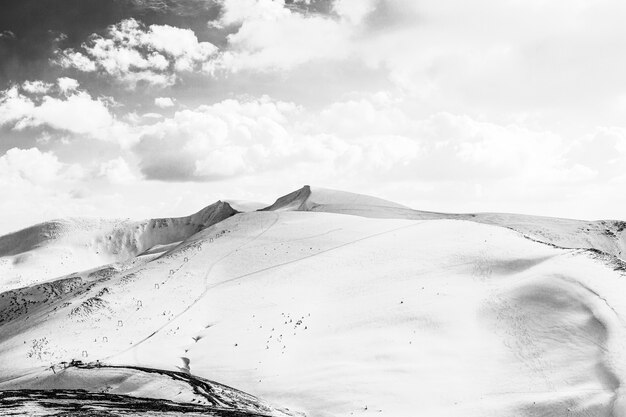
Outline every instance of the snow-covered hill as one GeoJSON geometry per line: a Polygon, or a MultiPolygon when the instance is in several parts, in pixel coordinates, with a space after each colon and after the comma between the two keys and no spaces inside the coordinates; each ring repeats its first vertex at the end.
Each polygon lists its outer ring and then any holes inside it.
{"type": "Polygon", "coordinates": [[[0,389],[78,388],[182,402],[203,401],[195,392],[168,377],[150,378],[127,369],[155,369],[184,372],[232,386],[265,399],[272,414],[303,412],[310,416],[378,415],[393,416],[626,416],[622,381],[626,375],[626,310],[624,264],[620,259],[625,244],[623,223],[615,221],[591,222],[502,214],[449,214],[422,212],[376,198],[304,186],[261,211],[239,213],[226,203],[217,203],[189,218],[142,222],[138,230],[126,223],[52,233],[57,239],[36,239],[43,227],[0,238],[0,242],[21,242],[1,246],[5,259],[33,252],[33,271],[45,264],[42,252],[56,246],[71,247],[74,257],[88,235],[101,237],[85,249],[106,253],[110,264],[75,273],[0,293],[0,389]],[[74,359],[107,365],[86,370],[60,365],[74,359]]]}
{"type": "Polygon", "coordinates": [[[515,230],[534,240],[566,248],[575,248],[596,249],[623,259],[626,254],[626,221],[610,220],[586,221],[514,214],[490,213],[458,214],[418,211],[398,204],[373,197],[339,191],[305,187],[278,199],[273,205],[262,210],[279,211],[285,210],[323,212],[354,215],[366,217],[417,220],[448,219],[466,220],[505,227],[515,230]]]}
{"type": "Polygon", "coordinates": [[[0,237],[0,291],[20,287],[47,280],[77,271],[85,270],[116,262],[120,263],[129,262],[133,265],[139,262],[138,255],[155,255],[169,249],[201,230],[237,213],[229,203],[219,201],[188,217],[152,219],[138,222],[118,220],[96,219],[82,219],[78,218],[52,221],[40,224],[0,237]]]}

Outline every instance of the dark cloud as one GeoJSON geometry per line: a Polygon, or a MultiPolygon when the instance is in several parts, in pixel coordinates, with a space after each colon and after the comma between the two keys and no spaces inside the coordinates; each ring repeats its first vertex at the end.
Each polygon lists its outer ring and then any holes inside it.
{"type": "Polygon", "coordinates": [[[3,37],[0,41],[0,81],[5,82],[38,77],[48,70],[48,58],[57,46],[59,41],[64,40],[74,43],[79,43],[83,38],[94,30],[107,25],[108,21],[113,20],[126,11],[116,10],[109,5],[113,2],[93,0],[5,0],[2,4],[2,11],[0,15],[0,31],[13,33],[14,37],[10,39],[3,37]]]}
{"type": "Polygon", "coordinates": [[[149,180],[154,180],[170,182],[193,181],[200,181],[195,175],[195,170],[193,166],[188,164],[182,164],[177,161],[168,159],[141,162],[140,167],[141,173],[149,180]]]}
{"type": "Polygon", "coordinates": [[[217,6],[214,1],[206,0],[127,0],[138,10],[149,11],[164,14],[169,14],[186,17],[190,17],[200,14],[205,14],[217,6]]]}
{"type": "Polygon", "coordinates": [[[220,44],[215,37],[221,36],[211,32],[206,23],[219,15],[219,7],[215,2],[208,0],[188,0],[184,1],[158,0],[3,0],[0,12],[0,84],[5,87],[8,82],[19,82],[25,79],[52,79],[59,75],[60,69],[50,65],[49,60],[59,47],[67,48],[78,47],[93,33],[102,33],[109,26],[129,17],[133,17],[147,24],[166,24],[194,30],[200,39],[220,44]]]}
{"type": "Polygon", "coordinates": [[[310,13],[328,14],[332,13],[332,0],[314,0],[308,1],[289,0],[285,0],[285,6],[293,10],[310,13]]]}

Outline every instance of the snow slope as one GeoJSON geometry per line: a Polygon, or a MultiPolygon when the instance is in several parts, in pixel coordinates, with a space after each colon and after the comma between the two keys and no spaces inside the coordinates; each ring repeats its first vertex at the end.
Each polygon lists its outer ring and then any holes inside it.
{"type": "Polygon", "coordinates": [[[160,253],[201,230],[238,212],[227,203],[219,201],[188,217],[153,219],[136,222],[117,220],[74,218],[43,223],[0,237],[0,291],[17,288],[74,272],[93,268],[115,262],[131,261],[136,264],[136,256],[147,251],[151,254],[160,253]]]}
{"type": "MultiPolygon", "coordinates": [[[[199,230],[160,256],[120,268],[117,264],[0,294],[0,389],[51,388],[57,378],[50,366],[70,359],[188,372],[255,394],[274,404],[314,416],[384,415],[388,416],[626,416],[623,381],[626,376],[625,292],[624,265],[614,254],[624,244],[618,222],[604,223],[616,236],[606,235],[599,223],[496,214],[450,215],[415,211],[383,200],[306,186],[259,212],[236,213],[199,230]]],[[[63,379],[64,388],[108,389],[115,393],[190,401],[190,394],[158,382],[136,378],[129,384],[102,376],[63,379]]]]}
{"type": "Polygon", "coordinates": [[[586,221],[514,214],[488,213],[462,214],[440,213],[414,210],[398,204],[377,198],[347,192],[304,186],[303,188],[278,199],[272,206],[262,209],[266,211],[280,211],[285,210],[323,212],[354,215],[376,218],[388,218],[418,220],[449,219],[466,220],[505,227],[515,230],[534,240],[567,248],[575,248],[596,249],[626,260],[626,221],[607,220],[586,221]]]}

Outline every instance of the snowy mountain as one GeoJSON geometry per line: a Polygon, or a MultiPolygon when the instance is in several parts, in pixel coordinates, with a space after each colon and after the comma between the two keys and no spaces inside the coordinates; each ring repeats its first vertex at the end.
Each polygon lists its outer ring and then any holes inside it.
{"type": "Polygon", "coordinates": [[[418,416],[626,416],[622,380],[626,375],[625,335],[626,299],[625,263],[626,223],[617,221],[582,221],[507,214],[448,214],[419,211],[373,197],[305,186],[258,211],[245,211],[220,201],[189,217],[138,222],[76,219],[44,223],[0,238],[0,390],[75,390],[143,398],[265,415],[347,416],[352,415],[418,416]]]}

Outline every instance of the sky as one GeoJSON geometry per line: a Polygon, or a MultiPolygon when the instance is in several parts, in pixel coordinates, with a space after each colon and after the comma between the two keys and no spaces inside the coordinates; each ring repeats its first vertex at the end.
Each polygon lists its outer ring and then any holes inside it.
{"type": "Polygon", "coordinates": [[[0,234],[50,219],[68,217],[144,218],[188,215],[219,199],[267,202],[307,184],[378,196],[422,210],[453,212],[512,212],[587,219],[626,219],[626,24],[626,2],[613,0],[127,0],[3,0],[0,11],[0,234]]]}

